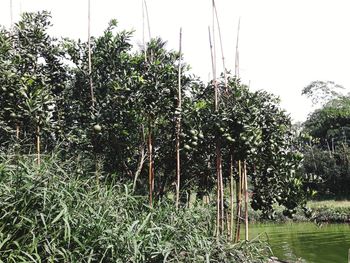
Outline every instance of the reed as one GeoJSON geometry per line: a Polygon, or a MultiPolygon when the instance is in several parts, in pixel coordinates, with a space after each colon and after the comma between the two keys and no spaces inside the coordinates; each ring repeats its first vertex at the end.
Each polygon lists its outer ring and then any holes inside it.
{"type": "Polygon", "coordinates": [[[0,166],[2,170],[0,181],[1,194],[0,199],[1,215],[0,228],[0,258],[10,262],[168,262],[221,262],[223,258],[229,262],[265,262],[269,253],[267,245],[259,241],[236,244],[228,243],[222,236],[218,239],[212,236],[211,231],[215,226],[211,223],[216,210],[197,202],[190,208],[174,210],[172,203],[165,201],[153,208],[143,205],[148,197],[131,195],[131,187],[112,181],[102,181],[99,188],[86,169],[83,174],[75,172],[82,168],[94,167],[94,160],[76,157],[65,161],[60,160],[59,153],[43,156],[40,177],[37,173],[36,162],[34,156],[9,156],[0,153],[0,166]],[[14,166],[12,158],[19,158],[18,165],[14,166]]]}

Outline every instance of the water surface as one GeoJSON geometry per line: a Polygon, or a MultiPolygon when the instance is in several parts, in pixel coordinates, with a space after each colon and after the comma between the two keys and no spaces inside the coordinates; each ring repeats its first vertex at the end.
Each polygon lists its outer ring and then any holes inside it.
{"type": "Polygon", "coordinates": [[[254,224],[250,226],[250,236],[253,238],[260,234],[262,238],[267,238],[272,248],[274,255],[281,259],[295,261],[301,258],[300,262],[313,263],[348,263],[348,252],[350,248],[350,224],[326,224],[321,226],[311,223],[287,223],[285,224],[254,224]]]}

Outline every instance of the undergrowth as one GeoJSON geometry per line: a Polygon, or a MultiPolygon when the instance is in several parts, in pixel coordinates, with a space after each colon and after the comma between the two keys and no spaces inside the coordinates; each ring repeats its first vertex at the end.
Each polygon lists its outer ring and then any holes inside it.
{"type": "Polygon", "coordinates": [[[112,180],[100,180],[98,184],[94,173],[85,173],[79,158],[60,162],[56,155],[46,156],[39,167],[32,156],[10,157],[2,155],[0,163],[0,262],[121,262],[227,262],[266,262],[269,251],[266,244],[259,241],[234,244],[227,241],[225,237],[217,239],[213,235],[215,224],[215,207],[198,205],[176,211],[172,202],[164,199],[152,208],[147,205],[147,197],[133,195],[130,187],[112,180]]]}

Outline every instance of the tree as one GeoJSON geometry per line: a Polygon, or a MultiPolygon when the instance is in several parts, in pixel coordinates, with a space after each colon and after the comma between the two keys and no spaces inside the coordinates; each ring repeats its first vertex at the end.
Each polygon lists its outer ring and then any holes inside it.
{"type": "MultiPolygon", "coordinates": [[[[37,13],[24,13],[21,20],[15,26],[12,32],[7,34],[11,47],[7,61],[0,63],[7,65],[7,73],[2,80],[5,91],[2,97],[5,112],[3,113],[8,126],[13,126],[12,123],[16,123],[17,129],[17,138],[22,137],[18,134],[31,134],[30,141],[36,138],[36,146],[38,157],[38,163],[40,163],[41,142],[45,142],[46,147],[53,147],[57,141],[56,130],[57,117],[55,119],[55,111],[60,99],[60,94],[65,86],[67,77],[66,73],[66,69],[62,62],[63,57],[62,52],[55,38],[50,37],[47,32],[50,22],[50,14],[47,12],[39,12],[37,13]]],[[[28,139],[23,136],[22,139],[28,139]]]]}
{"type": "MultiPolygon", "coordinates": [[[[228,74],[206,84],[188,73],[188,67],[184,62],[179,66],[180,52],[166,50],[166,42],[158,38],[151,40],[141,51],[133,51],[130,43],[131,31],[117,31],[117,22],[112,20],[101,37],[91,39],[91,54],[92,68],[89,72],[89,43],[64,39],[61,43],[47,34],[50,16],[47,12],[25,14],[13,32],[2,31],[0,35],[0,82],[2,91],[0,95],[1,105],[1,144],[5,146],[19,126],[21,131],[20,138],[31,143],[36,137],[38,154],[42,148],[50,152],[58,142],[62,145],[60,154],[61,158],[80,155],[88,160],[93,159],[95,167],[85,168],[87,177],[92,172],[99,173],[96,179],[106,175],[111,179],[134,184],[134,190],[139,194],[149,193],[151,206],[155,198],[160,200],[165,194],[174,190],[175,176],[175,149],[176,119],[181,113],[181,160],[182,166],[181,189],[181,200],[187,202],[188,191],[196,191],[208,201],[209,194],[214,190],[223,191],[224,184],[230,185],[231,196],[230,201],[233,205],[233,182],[239,185],[242,169],[249,175],[253,193],[252,206],[263,211],[265,216],[273,215],[273,203],[285,205],[290,214],[303,201],[299,176],[294,172],[300,160],[300,155],[292,148],[289,117],[279,107],[279,100],[270,94],[262,91],[253,92],[236,78],[228,74]],[[182,88],[182,108],[180,113],[178,106],[178,89],[179,68],[182,88]],[[91,104],[90,79],[94,84],[95,104],[91,104]],[[217,177],[218,162],[222,168],[222,176],[217,177]],[[221,100],[214,99],[214,83],[216,92],[221,100]]],[[[226,216],[221,208],[220,228],[226,216]]],[[[224,195],[220,194],[220,207],[225,205],[224,195]]],[[[31,148],[22,147],[22,152],[29,153],[31,148]]]]}
{"type": "MultiPolygon", "coordinates": [[[[313,194],[318,193],[318,197],[347,197],[350,193],[342,187],[348,184],[350,179],[348,165],[349,153],[348,149],[349,145],[348,139],[350,135],[350,97],[339,94],[332,90],[327,93],[331,95],[321,108],[317,109],[308,116],[307,120],[303,123],[303,127],[300,137],[301,147],[305,156],[301,173],[303,173],[307,182],[306,186],[308,193],[313,194]]],[[[325,89],[321,87],[321,92],[325,89]]],[[[335,87],[339,85],[334,84],[335,87]]]]}
{"type": "Polygon", "coordinates": [[[338,91],[344,89],[342,85],[337,84],[332,81],[312,81],[309,85],[303,88],[302,93],[302,94],[311,99],[311,100],[314,105],[318,104],[322,105],[332,99],[341,96],[341,93],[338,91]]]}

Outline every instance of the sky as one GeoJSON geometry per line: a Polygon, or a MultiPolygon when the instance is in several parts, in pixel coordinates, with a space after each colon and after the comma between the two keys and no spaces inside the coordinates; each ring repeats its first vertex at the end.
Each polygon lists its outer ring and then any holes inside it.
{"type": "MultiPolygon", "coordinates": [[[[237,31],[239,17],[241,21],[239,38],[240,74],[243,83],[250,84],[252,90],[264,89],[280,97],[282,106],[291,116],[294,121],[304,121],[313,109],[309,100],[300,95],[303,88],[314,80],[333,81],[345,87],[348,92],[350,88],[350,16],[348,12],[350,4],[347,0],[215,0],[220,22],[226,68],[234,72],[237,31]]],[[[211,71],[211,62],[208,32],[208,26],[212,24],[211,0],[147,0],[151,32],[152,37],[159,36],[168,42],[168,48],[178,50],[179,42],[179,31],[181,26],[183,32],[182,45],[185,61],[192,66],[191,72],[201,77],[203,81],[207,81],[211,71]]],[[[51,11],[53,26],[50,32],[54,36],[87,39],[87,20],[88,0],[12,0],[12,12],[14,22],[18,21],[21,12],[44,10],[51,11]]],[[[142,0],[91,0],[91,35],[100,36],[111,19],[118,19],[120,30],[135,30],[132,41],[136,46],[143,43],[142,0]]],[[[0,25],[9,26],[11,22],[10,9],[10,0],[0,0],[0,25]]],[[[217,71],[223,71],[218,39],[216,34],[217,58],[217,71]]]]}

